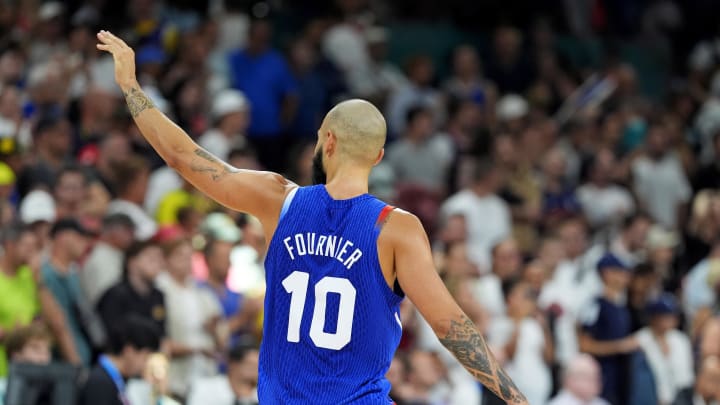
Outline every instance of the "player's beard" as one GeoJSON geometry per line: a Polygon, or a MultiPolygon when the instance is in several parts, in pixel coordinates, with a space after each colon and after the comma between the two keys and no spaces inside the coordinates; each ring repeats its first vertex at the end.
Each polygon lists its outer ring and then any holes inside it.
{"type": "Polygon", "coordinates": [[[323,166],[322,159],[323,156],[322,149],[319,149],[316,153],[313,159],[312,172],[312,181],[313,185],[326,184],[327,178],[327,174],[323,166]]]}

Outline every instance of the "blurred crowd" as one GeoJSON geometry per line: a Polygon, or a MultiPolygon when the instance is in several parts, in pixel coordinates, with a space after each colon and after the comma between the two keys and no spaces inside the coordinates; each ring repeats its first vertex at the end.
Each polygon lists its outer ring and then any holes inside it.
{"type": "MultiPolygon", "coordinates": [[[[533,405],[611,404],[718,405],[720,396],[720,25],[700,33],[689,17],[720,11],[715,2],[655,0],[557,1],[550,16],[515,10],[523,21],[502,18],[476,29],[487,38],[486,47],[472,41],[448,43],[444,64],[421,49],[403,60],[390,60],[394,21],[430,21],[437,4],[356,0],[325,1],[305,7],[291,2],[129,0],[125,1],[2,1],[0,18],[0,403],[11,405],[32,394],[38,404],[256,404],[258,345],[262,337],[265,239],[259,220],[214,204],[165,165],[136,129],[114,80],[112,60],[95,49],[97,30],[110,29],[134,47],[139,81],[155,104],[204,148],[238,168],[278,171],[300,185],[310,185],[317,128],[329,107],[352,96],[371,100],[385,113],[389,128],[385,158],[371,173],[370,191],[388,202],[417,214],[428,232],[438,270],[451,293],[481,329],[493,352],[533,405]],[[582,64],[559,45],[561,37],[602,44],[601,64],[582,64]],[[615,50],[626,42],[659,49],[661,57],[640,69],[615,50]],[[656,69],[669,73],[660,90],[648,96],[639,83],[656,69]],[[32,381],[58,381],[73,376],[64,400],[32,381]],[[676,35],[694,40],[679,48],[676,35]],[[106,386],[123,393],[108,398],[106,386]]],[[[497,404],[498,400],[470,377],[444,348],[407,299],[402,306],[403,340],[387,374],[397,405],[497,404]]],[[[484,8],[479,0],[467,12],[484,8]]],[[[449,1],[452,11],[464,7],[449,1]]]]}

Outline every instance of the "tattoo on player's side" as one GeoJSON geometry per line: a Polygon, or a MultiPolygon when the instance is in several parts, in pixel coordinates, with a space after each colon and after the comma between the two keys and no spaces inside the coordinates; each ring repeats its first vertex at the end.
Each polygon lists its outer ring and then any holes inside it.
{"type": "Polygon", "coordinates": [[[441,343],[450,351],[451,351],[464,367],[485,386],[502,399],[510,403],[525,403],[525,398],[505,372],[498,364],[490,352],[484,340],[473,323],[467,316],[463,315],[460,321],[452,320],[449,332],[445,337],[440,339],[441,343]]]}
{"type": "Polygon", "coordinates": [[[143,111],[147,109],[155,108],[155,106],[151,99],[141,90],[133,87],[124,94],[130,112],[133,117],[135,117],[143,111]]]}
{"type": "Polygon", "coordinates": [[[238,170],[221,161],[205,150],[201,148],[197,148],[194,152],[196,156],[200,157],[204,162],[196,163],[198,162],[192,162],[190,166],[191,170],[195,172],[204,172],[210,174],[211,178],[216,181],[228,174],[237,172],[238,170]],[[211,166],[207,163],[213,164],[211,166]]]}

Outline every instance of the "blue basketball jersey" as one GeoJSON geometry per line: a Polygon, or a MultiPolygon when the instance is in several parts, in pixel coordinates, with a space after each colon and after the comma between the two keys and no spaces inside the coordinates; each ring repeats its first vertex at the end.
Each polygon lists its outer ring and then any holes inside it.
{"type": "Polygon", "coordinates": [[[377,252],[377,240],[381,227],[379,220],[388,205],[368,194],[345,200],[335,200],[328,194],[324,185],[297,188],[287,199],[265,261],[267,285],[263,335],[260,351],[258,394],[261,404],[390,404],[390,385],[385,376],[400,340],[402,329],[399,316],[399,305],[402,299],[387,285],[380,267],[377,252]]]}

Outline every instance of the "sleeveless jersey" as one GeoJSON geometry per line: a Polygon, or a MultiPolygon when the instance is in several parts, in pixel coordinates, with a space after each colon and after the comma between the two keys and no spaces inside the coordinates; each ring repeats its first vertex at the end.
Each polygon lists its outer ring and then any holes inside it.
{"type": "Polygon", "coordinates": [[[400,340],[402,329],[399,316],[399,304],[403,298],[387,285],[378,262],[377,240],[384,218],[391,208],[381,201],[368,194],[345,200],[334,200],[323,185],[295,189],[285,201],[277,229],[270,243],[265,263],[267,288],[265,300],[263,337],[260,350],[258,393],[261,404],[390,404],[390,385],[385,376],[400,340]]]}

